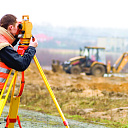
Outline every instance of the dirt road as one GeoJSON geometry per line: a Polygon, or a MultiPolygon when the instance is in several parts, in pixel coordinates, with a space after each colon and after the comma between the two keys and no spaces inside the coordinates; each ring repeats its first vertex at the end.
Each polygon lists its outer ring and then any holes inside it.
{"type": "MultiPolygon", "coordinates": [[[[46,115],[48,114],[43,114],[39,112],[31,111],[20,109],[19,108],[19,112],[22,128],[65,128],[65,126],[64,126],[61,118],[56,116],[46,115]]],[[[92,124],[84,123],[73,120],[68,120],[68,121],[70,128],[95,128],[93,127],[98,128],[107,128],[105,127],[100,125],[96,125],[92,124]]],[[[9,109],[9,107],[5,106],[3,113],[1,117],[1,120],[5,118],[6,117],[8,113],[7,113],[9,109]]],[[[1,125],[0,123],[0,128],[4,128],[6,124],[2,121],[1,125]]],[[[19,128],[19,126],[17,122],[15,125],[15,128],[19,128]]]]}

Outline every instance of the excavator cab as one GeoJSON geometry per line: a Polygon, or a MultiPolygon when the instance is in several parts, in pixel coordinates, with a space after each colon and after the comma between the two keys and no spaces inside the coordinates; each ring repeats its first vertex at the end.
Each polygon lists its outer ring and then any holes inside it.
{"type": "Polygon", "coordinates": [[[106,64],[105,50],[105,48],[99,47],[85,47],[83,52],[83,56],[86,56],[86,60],[89,59],[94,62],[95,61],[105,64],[106,64]]]}

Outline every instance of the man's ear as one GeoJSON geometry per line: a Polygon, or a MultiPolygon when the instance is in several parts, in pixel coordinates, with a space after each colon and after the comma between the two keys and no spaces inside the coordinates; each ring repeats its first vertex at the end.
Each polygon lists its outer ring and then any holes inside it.
{"type": "Polygon", "coordinates": [[[13,27],[13,25],[9,25],[8,28],[10,31],[13,27]]]}

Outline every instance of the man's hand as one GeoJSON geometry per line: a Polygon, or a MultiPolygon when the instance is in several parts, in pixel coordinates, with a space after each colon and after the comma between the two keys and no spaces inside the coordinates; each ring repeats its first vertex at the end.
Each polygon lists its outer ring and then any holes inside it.
{"type": "Polygon", "coordinates": [[[36,39],[33,41],[32,38],[31,38],[29,46],[32,46],[36,48],[38,45],[38,43],[36,39]]]}

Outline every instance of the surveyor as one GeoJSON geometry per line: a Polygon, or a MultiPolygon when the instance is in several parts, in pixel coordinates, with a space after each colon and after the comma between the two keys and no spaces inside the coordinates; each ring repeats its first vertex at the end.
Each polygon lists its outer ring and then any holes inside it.
{"type": "MultiPolygon", "coordinates": [[[[29,66],[32,59],[36,52],[36,49],[35,49],[38,45],[37,41],[35,39],[34,43],[31,39],[29,46],[25,52],[23,56],[19,55],[17,51],[14,50],[14,47],[17,43],[19,39],[18,39],[16,34],[18,30],[18,26],[19,24],[17,20],[16,16],[15,16],[11,14],[7,14],[3,16],[0,21],[0,87],[3,87],[2,84],[4,84],[4,83],[11,68],[16,70],[18,71],[22,71],[26,70],[28,66],[29,66]]],[[[1,89],[3,88],[0,88],[1,89]]]]}

